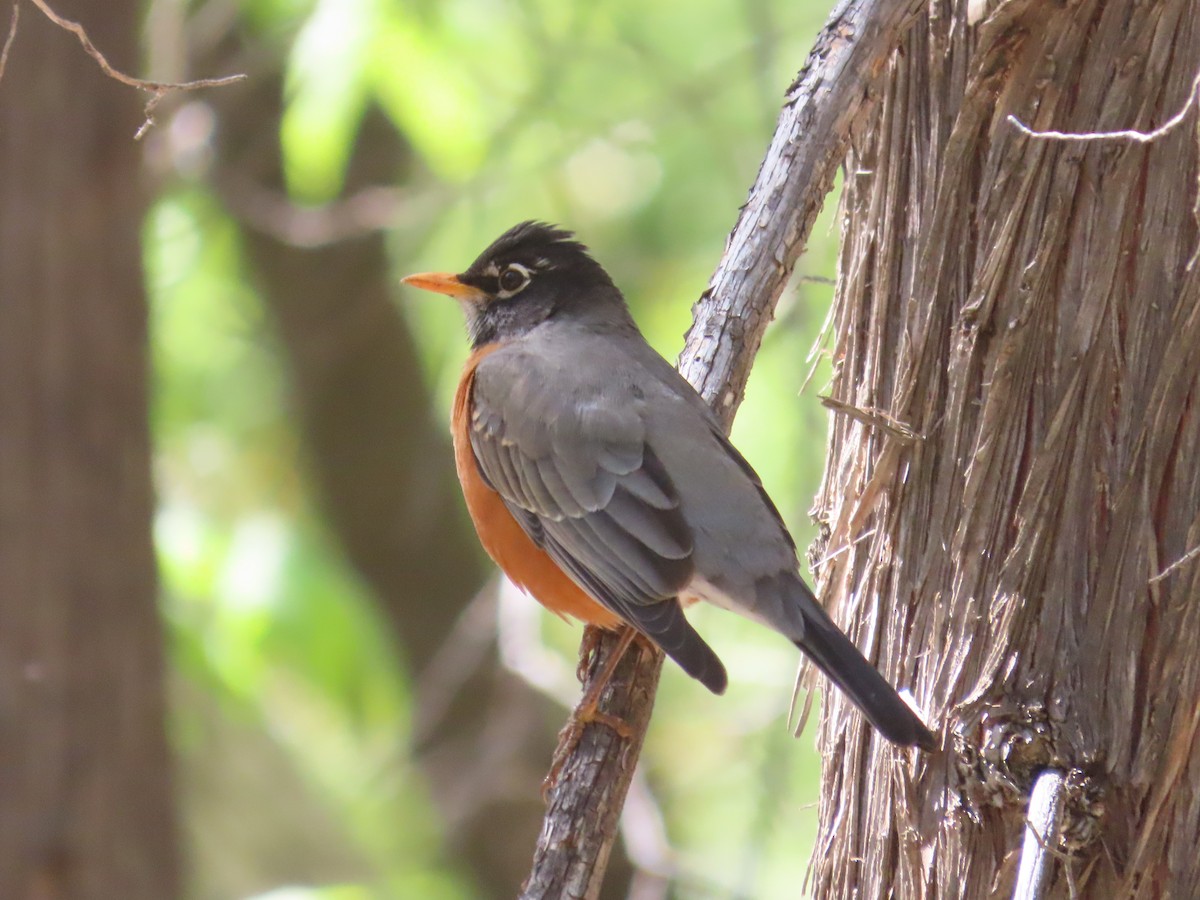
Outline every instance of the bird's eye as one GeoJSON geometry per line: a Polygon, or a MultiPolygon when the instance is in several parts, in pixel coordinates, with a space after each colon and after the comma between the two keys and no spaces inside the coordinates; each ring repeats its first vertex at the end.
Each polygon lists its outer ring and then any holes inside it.
{"type": "Polygon", "coordinates": [[[530,280],[529,271],[523,266],[514,263],[509,265],[499,276],[500,294],[505,297],[512,296],[526,286],[530,280]]]}

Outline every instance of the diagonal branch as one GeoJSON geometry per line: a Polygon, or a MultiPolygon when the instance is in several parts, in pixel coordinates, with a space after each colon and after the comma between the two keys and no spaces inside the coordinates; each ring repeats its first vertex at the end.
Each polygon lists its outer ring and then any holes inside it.
{"type": "MultiPolygon", "coordinates": [[[[82,25],[59,15],[43,0],[30,0],[55,25],[75,35],[86,53],[94,59],[106,76],[123,84],[151,94],[144,107],[145,120],[135,134],[135,140],[140,140],[155,123],[154,112],[162,99],[172,93],[191,91],[204,88],[225,86],[246,79],[244,74],[182,82],[157,82],[129,76],[112,66],[104,55],[95,45],[82,25]]],[[[19,8],[17,0],[13,0],[11,23],[8,34],[0,54],[0,77],[2,77],[10,48],[16,36],[19,18],[19,8]]]]}
{"type": "MultiPolygon", "coordinates": [[[[678,368],[716,410],[727,430],[742,399],[754,356],[848,146],[852,126],[869,110],[875,81],[921,5],[919,0],[843,0],[831,15],[805,65],[790,88],[774,136],[716,271],[697,305],[678,368]]],[[[599,892],[620,813],[649,723],[662,662],[661,652],[628,652],[602,697],[599,711],[626,720],[633,733],[626,739],[601,723],[590,725],[563,764],[551,793],[530,876],[521,895],[524,900],[553,897],[594,898],[599,892]]],[[[592,663],[589,681],[601,670],[619,637],[604,633],[592,663]]]]}

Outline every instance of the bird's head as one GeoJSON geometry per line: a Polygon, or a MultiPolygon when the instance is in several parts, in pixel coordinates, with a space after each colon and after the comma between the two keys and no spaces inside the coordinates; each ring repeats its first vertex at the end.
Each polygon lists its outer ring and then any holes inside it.
{"type": "Polygon", "coordinates": [[[562,317],[586,318],[623,324],[630,322],[623,298],[603,268],[590,256],[588,249],[568,231],[544,223],[528,221],[512,227],[492,243],[465,271],[457,274],[435,272],[415,274],[402,279],[405,284],[454,297],[464,310],[473,346],[478,347],[494,341],[516,337],[549,320],[562,317]]]}

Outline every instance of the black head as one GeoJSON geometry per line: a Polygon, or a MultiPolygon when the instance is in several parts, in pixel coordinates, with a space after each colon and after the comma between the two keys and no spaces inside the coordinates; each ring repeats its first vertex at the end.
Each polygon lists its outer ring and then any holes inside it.
{"type": "Polygon", "coordinates": [[[501,339],[516,337],[553,318],[565,316],[621,326],[632,324],[623,298],[607,274],[571,232],[544,223],[528,221],[511,228],[491,244],[465,271],[456,275],[433,273],[410,276],[404,282],[457,297],[464,310],[473,346],[480,346],[501,339]]]}

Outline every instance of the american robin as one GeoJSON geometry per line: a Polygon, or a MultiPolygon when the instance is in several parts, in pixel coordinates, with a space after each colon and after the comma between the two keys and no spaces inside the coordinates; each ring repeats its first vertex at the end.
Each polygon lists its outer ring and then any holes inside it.
{"type": "Polygon", "coordinates": [[[753,469],[729,441],[713,414],[691,385],[643,339],[612,279],[571,233],[542,223],[524,222],[504,233],[461,274],[422,273],[402,279],[406,284],[455,297],[465,312],[472,348],[453,403],[452,428],[457,471],[471,517],[484,547],[512,581],[554,612],[609,629],[628,623],[713,692],[723,694],[728,680],[723,663],[685,618],[683,608],[702,599],[762,623],[795,643],[853,702],[884,737],[897,744],[934,748],[935,738],[906,703],[829,618],[799,574],[795,543],[753,469]]]}

